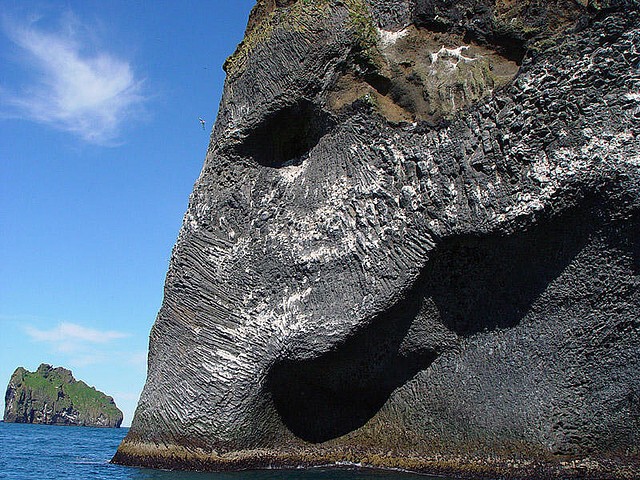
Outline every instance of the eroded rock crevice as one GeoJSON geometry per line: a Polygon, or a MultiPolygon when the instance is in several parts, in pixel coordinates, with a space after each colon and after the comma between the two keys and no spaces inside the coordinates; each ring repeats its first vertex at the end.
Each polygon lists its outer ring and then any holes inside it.
{"type": "Polygon", "coordinates": [[[461,36],[411,25],[399,31],[378,30],[379,37],[378,46],[363,62],[362,52],[358,49],[334,85],[328,100],[330,107],[337,111],[358,100],[363,100],[371,105],[380,114],[391,122],[405,122],[424,121],[436,125],[441,119],[451,119],[456,112],[475,103],[510,82],[518,71],[523,56],[512,59],[461,36]]]}

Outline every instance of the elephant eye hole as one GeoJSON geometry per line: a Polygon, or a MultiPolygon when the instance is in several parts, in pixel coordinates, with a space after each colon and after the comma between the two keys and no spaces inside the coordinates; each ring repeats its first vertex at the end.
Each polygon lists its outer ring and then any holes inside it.
{"type": "Polygon", "coordinates": [[[335,123],[330,115],[306,100],[302,100],[297,103],[279,110],[269,115],[249,133],[246,139],[239,147],[238,153],[242,156],[251,158],[261,165],[274,168],[302,163],[312,149],[318,144],[321,138],[329,132],[335,123]]]}

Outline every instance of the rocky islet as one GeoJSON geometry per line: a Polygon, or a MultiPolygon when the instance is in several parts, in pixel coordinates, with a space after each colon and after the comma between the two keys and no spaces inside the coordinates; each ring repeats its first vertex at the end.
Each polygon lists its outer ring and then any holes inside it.
{"type": "Polygon", "coordinates": [[[104,427],[119,428],[123,420],[123,414],[117,407],[112,397],[108,396],[83,382],[75,380],[71,371],[61,367],[54,368],[50,365],[41,364],[35,372],[30,372],[21,367],[17,368],[10,380],[6,391],[4,421],[8,423],[20,423],[54,425],[104,427]]]}

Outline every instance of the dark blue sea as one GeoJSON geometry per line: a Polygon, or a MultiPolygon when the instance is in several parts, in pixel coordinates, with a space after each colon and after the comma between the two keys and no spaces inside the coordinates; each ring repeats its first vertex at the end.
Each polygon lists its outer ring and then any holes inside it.
{"type": "MultiPolygon", "coordinates": [[[[352,469],[316,469],[280,471],[276,470],[230,473],[190,473],[159,471],[119,466],[108,463],[128,429],[102,429],[82,427],[64,427],[0,423],[0,479],[22,480],[26,479],[51,480],[66,479],[89,480],[93,479],[126,480],[431,480],[436,478],[393,472],[386,472],[352,469]]],[[[439,476],[438,480],[446,480],[439,476]]]]}

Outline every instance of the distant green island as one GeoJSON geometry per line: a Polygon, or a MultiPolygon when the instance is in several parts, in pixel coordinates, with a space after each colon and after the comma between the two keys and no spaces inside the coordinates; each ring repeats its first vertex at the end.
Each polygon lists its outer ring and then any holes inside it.
{"type": "Polygon", "coordinates": [[[80,381],[76,380],[70,370],[60,367],[55,368],[47,364],[41,364],[35,372],[31,372],[22,367],[18,367],[11,377],[6,391],[5,400],[4,423],[21,423],[55,425],[82,426],[119,428],[123,420],[123,413],[117,407],[113,398],[80,381]]]}

